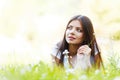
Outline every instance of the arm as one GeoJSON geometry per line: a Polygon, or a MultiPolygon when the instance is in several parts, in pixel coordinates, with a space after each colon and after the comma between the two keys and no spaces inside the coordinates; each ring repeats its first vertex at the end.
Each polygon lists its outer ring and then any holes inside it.
{"type": "Polygon", "coordinates": [[[51,56],[51,60],[53,61],[51,61],[53,65],[58,65],[60,61],[60,58],[61,52],[58,52],[59,46],[60,48],[60,43],[59,42],[55,44],[54,44],[51,50],[51,54],[50,52],[51,56]]]}
{"type": "Polygon", "coordinates": [[[77,59],[76,63],[77,61],[75,68],[79,68],[83,69],[83,70],[91,67],[90,59],[91,49],[91,47],[90,49],[88,45],[84,45],[80,47],[77,52],[77,59]]]}
{"type": "Polygon", "coordinates": [[[59,59],[55,56],[51,55],[52,61],[53,66],[54,65],[58,65],[60,60],[61,59],[59,59]]]}

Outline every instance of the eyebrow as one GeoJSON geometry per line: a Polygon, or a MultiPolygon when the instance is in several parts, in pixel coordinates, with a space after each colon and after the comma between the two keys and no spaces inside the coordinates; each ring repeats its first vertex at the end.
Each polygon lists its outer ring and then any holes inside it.
{"type": "Polygon", "coordinates": [[[82,30],[84,29],[81,27],[70,25],[67,26],[69,27],[70,26],[74,27],[79,28],[82,30]]]}
{"type": "Polygon", "coordinates": [[[80,27],[71,25],[67,25],[70,26],[80,28],[82,27],[80,27]]]}

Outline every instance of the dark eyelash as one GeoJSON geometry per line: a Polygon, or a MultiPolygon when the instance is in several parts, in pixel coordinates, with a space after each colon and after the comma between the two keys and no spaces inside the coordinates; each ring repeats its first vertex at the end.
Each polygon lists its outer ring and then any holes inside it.
{"type": "Polygon", "coordinates": [[[83,30],[80,30],[80,32],[83,32],[83,30]]]}
{"type": "Polygon", "coordinates": [[[68,26],[67,29],[71,28],[73,26],[68,26]]]}
{"type": "Polygon", "coordinates": [[[78,28],[79,32],[83,32],[84,31],[79,29],[78,28]]]}

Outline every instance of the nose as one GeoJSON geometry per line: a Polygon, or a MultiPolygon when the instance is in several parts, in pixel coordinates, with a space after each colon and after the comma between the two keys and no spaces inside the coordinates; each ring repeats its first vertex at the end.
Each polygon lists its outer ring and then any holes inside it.
{"type": "Polygon", "coordinates": [[[75,33],[75,29],[74,28],[70,30],[70,34],[74,34],[75,33]]]}

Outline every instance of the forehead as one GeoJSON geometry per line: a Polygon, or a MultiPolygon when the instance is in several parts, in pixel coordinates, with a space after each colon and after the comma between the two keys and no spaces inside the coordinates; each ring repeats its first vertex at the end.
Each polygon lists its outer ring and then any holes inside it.
{"type": "Polygon", "coordinates": [[[82,28],[81,22],[77,20],[74,20],[70,22],[69,25],[76,27],[78,27],[82,28]]]}

